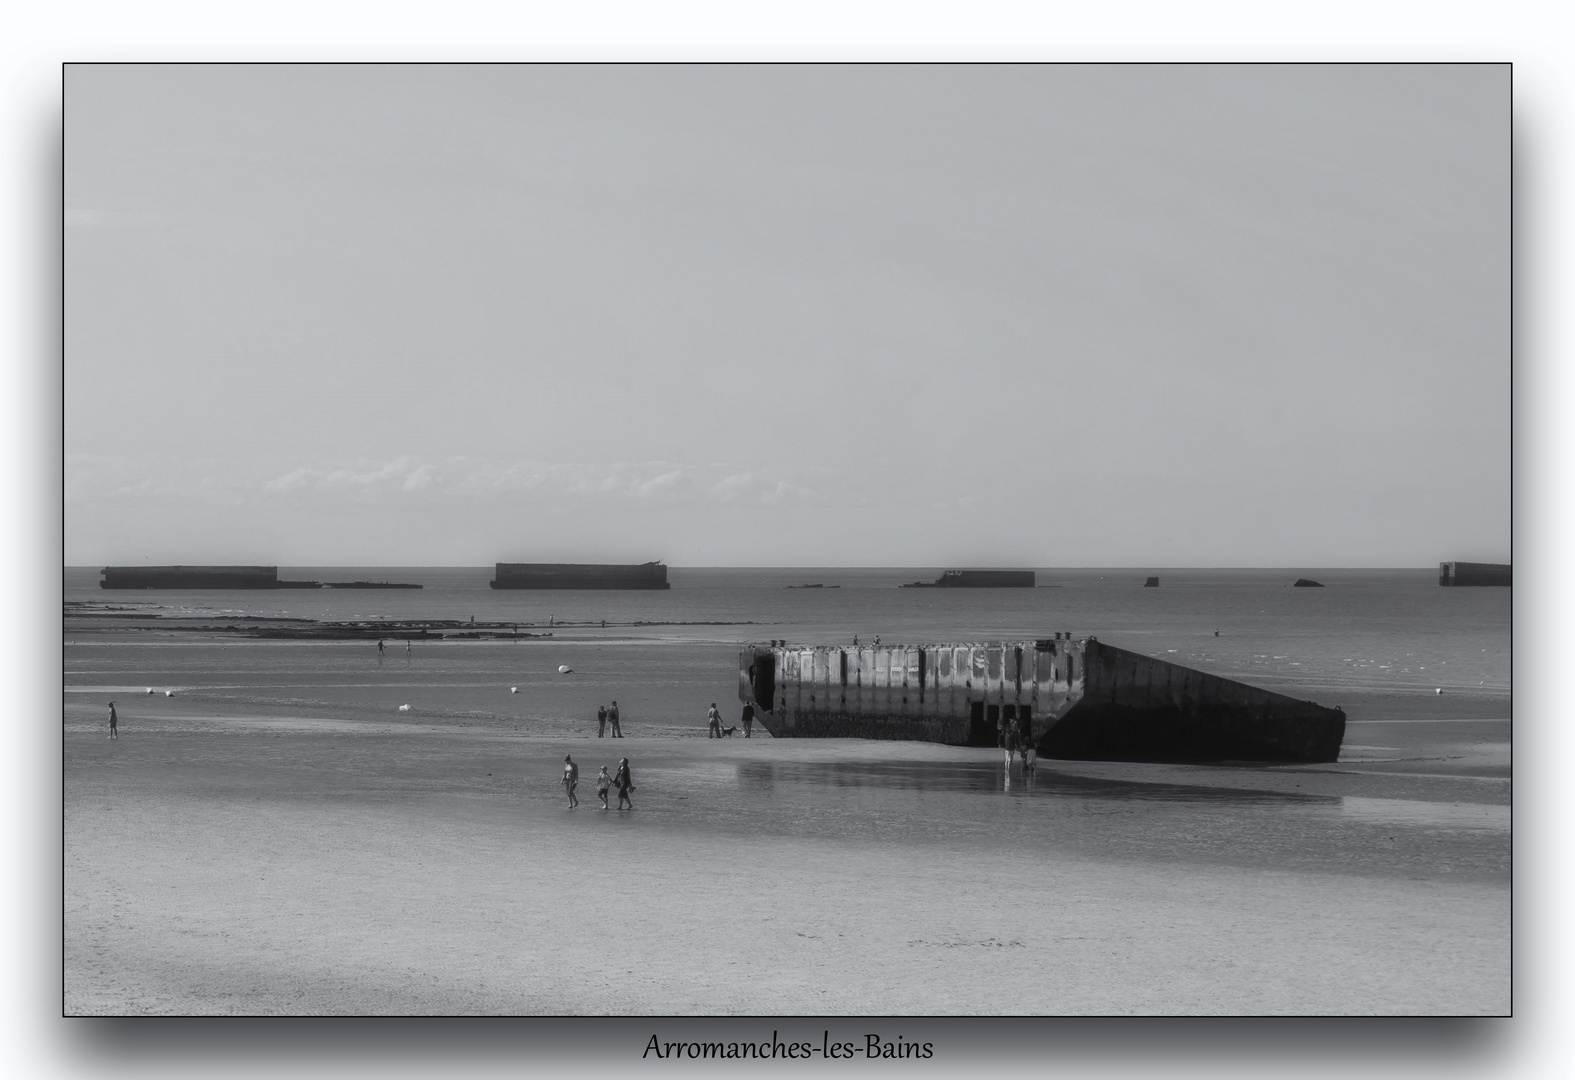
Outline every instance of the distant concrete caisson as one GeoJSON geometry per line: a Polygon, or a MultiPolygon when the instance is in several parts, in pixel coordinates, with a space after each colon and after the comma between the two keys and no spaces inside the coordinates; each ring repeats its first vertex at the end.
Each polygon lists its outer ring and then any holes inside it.
{"type": "Polygon", "coordinates": [[[422,589],[420,584],[361,581],[325,583],[305,580],[279,580],[276,566],[217,565],[205,566],[172,565],[174,566],[106,567],[101,570],[103,578],[99,586],[104,589],[249,590],[293,589],[422,589]]]}
{"type": "Polygon", "coordinates": [[[174,565],[170,566],[104,567],[100,587],[104,589],[200,589],[223,590],[266,590],[286,588],[320,588],[320,583],[313,581],[282,581],[278,579],[276,566],[217,565],[210,566],[174,565]]]}
{"type": "Polygon", "coordinates": [[[668,589],[667,567],[659,561],[635,565],[603,564],[558,564],[496,563],[495,578],[490,584],[493,589],[651,590],[668,589]]]}
{"type": "Polygon", "coordinates": [[[1035,572],[1030,570],[964,570],[955,569],[946,571],[933,582],[918,581],[898,586],[902,588],[973,588],[1036,587],[1035,572]]]}
{"type": "Polygon", "coordinates": [[[1033,641],[864,647],[752,645],[740,653],[739,695],[774,737],[843,737],[927,741],[962,746],[996,746],[1001,728],[1014,718],[1043,756],[1067,759],[1175,762],[1231,760],[1305,762],[1337,761],[1346,724],[1343,712],[1100,643],[1095,639],[1058,635],[1033,641]]]}
{"type": "Polygon", "coordinates": [[[1439,585],[1444,586],[1512,586],[1512,564],[1492,564],[1461,562],[1441,562],[1440,566],[1439,585]]]}

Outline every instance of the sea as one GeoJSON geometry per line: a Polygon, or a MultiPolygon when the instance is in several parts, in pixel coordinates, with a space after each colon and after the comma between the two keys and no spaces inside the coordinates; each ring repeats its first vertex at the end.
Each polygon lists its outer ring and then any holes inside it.
{"type": "Polygon", "coordinates": [[[66,620],[64,687],[68,705],[110,695],[157,693],[162,708],[201,706],[216,714],[508,724],[521,732],[557,735],[592,721],[598,707],[617,700],[625,726],[646,734],[705,735],[705,714],[713,701],[729,718],[738,714],[738,649],[743,644],[779,639],[808,644],[964,642],[1030,639],[1065,631],[1333,707],[1360,719],[1506,719],[1511,715],[1511,588],[1440,588],[1435,569],[1218,569],[1040,568],[1036,588],[904,589],[902,583],[935,580],[942,568],[669,568],[669,591],[492,591],[490,567],[280,567],[282,580],[381,581],[420,584],[421,590],[104,591],[96,567],[67,567],[64,573],[66,620]],[[367,623],[431,620],[512,626],[531,638],[417,640],[409,650],[393,639],[380,657],[372,641],[268,640],[191,631],[192,619],[236,626],[257,618],[367,623]],[[1319,581],[1321,588],[1293,586],[1301,578],[1319,581]]]}

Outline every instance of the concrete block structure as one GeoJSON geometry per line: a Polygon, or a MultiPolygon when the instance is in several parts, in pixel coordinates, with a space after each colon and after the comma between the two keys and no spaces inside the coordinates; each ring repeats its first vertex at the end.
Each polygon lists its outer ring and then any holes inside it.
{"type": "Polygon", "coordinates": [[[100,587],[104,589],[233,589],[252,590],[275,589],[281,587],[277,575],[277,567],[232,565],[220,566],[174,566],[103,567],[100,587]]]}
{"type": "Polygon", "coordinates": [[[1013,718],[1044,756],[1074,759],[1174,762],[1228,760],[1324,762],[1337,760],[1346,722],[1343,712],[1100,643],[1059,633],[1051,638],[1011,642],[843,647],[778,645],[744,647],[740,655],[739,693],[774,737],[845,737],[929,741],[961,746],[995,746],[1013,718]]]}
{"type": "Polygon", "coordinates": [[[490,584],[492,589],[630,590],[668,589],[667,567],[658,561],[635,565],[496,563],[495,578],[490,584]]]}

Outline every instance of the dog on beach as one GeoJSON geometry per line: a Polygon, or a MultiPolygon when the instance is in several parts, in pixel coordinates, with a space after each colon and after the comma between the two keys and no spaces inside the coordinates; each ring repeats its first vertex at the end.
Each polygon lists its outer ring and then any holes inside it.
{"type": "Polygon", "coordinates": [[[736,726],[721,727],[721,737],[732,737],[738,729],[736,726]]]}

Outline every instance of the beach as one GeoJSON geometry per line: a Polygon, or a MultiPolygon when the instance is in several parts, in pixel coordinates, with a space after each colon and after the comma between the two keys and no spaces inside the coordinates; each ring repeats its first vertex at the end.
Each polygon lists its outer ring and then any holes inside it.
{"type": "Polygon", "coordinates": [[[1509,1007],[1508,784],[1435,761],[1397,798],[1392,777],[1343,768],[1208,769],[1134,764],[1043,762],[1031,783],[989,751],[840,740],[538,739],[462,729],[368,723],[183,719],[179,724],[128,724],[115,742],[84,721],[66,730],[65,1011],[71,1014],[815,1014],[1234,1014],[1505,1013],[1509,1007]],[[600,812],[590,779],[619,755],[632,759],[636,810],[600,812]],[[568,810],[557,778],[565,752],[581,763],[580,808],[568,810]]]}

